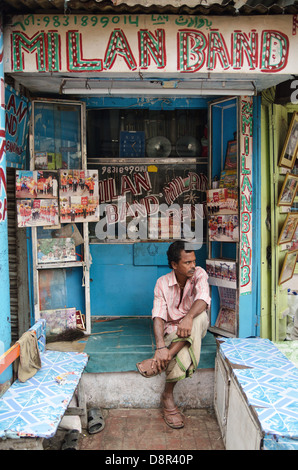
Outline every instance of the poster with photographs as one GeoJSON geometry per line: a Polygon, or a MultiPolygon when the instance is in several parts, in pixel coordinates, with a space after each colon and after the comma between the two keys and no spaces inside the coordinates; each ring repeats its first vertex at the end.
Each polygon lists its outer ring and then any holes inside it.
{"type": "Polygon", "coordinates": [[[279,161],[279,166],[280,166],[292,169],[294,165],[297,156],[298,144],[298,113],[294,111],[291,121],[287,135],[283,147],[279,161]]]}
{"type": "Polygon", "coordinates": [[[208,280],[209,284],[211,285],[236,289],[237,287],[237,283],[236,262],[228,260],[220,259],[212,259],[206,260],[206,271],[209,277],[208,280]]]}
{"type": "Polygon", "coordinates": [[[55,171],[45,171],[41,170],[37,171],[16,170],[16,198],[44,198],[58,198],[58,173],[55,171]]]}
{"type": "Polygon", "coordinates": [[[297,261],[298,255],[298,250],[290,252],[286,253],[286,254],[282,268],[279,279],[279,285],[280,285],[291,279],[293,276],[297,261]]]}
{"type": "Polygon", "coordinates": [[[291,240],[288,244],[282,245],[283,246],[287,249],[288,252],[290,252],[298,250],[298,223],[297,225],[294,234],[291,240]]]}
{"type": "Polygon", "coordinates": [[[59,262],[59,263],[64,262],[76,261],[75,242],[73,238],[60,238],[55,239],[51,238],[52,239],[37,239],[37,256],[38,264],[52,263],[59,262]]]}
{"type": "Polygon", "coordinates": [[[233,141],[229,141],[227,145],[227,150],[225,162],[225,170],[234,169],[238,168],[237,167],[237,155],[238,151],[237,146],[237,140],[231,140],[233,141]]]}
{"type": "Polygon", "coordinates": [[[61,223],[74,222],[84,222],[99,221],[99,201],[98,178],[98,170],[60,170],[59,174],[60,184],[60,217],[61,223]]]}
{"type": "Polygon", "coordinates": [[[280,193],[277,205],[280,206],[291,206],[294,201],[298,187],[298,176],[296,175],[287,173],[280,193]]]}
{"type": "Polygon", "coordinates": [[[209,217],[208,224],[208,233],[210,241],[227,242],[239,242],[239,219],[238,215],[226,215],[214,215],[209,217]]]}
{"type": "Polygon", "coordinates": [[[285,221],[279,236],[278,242],[278,246],[279,245],[286,243],[291,242],[292,239],[295,233],[296,227],[298,223],[298,214],[292,213],[288,213],[285,221]]]}
{"type": "Polygon", "coordinates": [[[223,287],[219,287],[218,289],[220,300],[220,307],[218,315],[215,324],[216,327],[221,329],[233,335],[237,334],[236,304],[236,298],[237,290],[223,287]]]}
{"type": "Polygon", "coordinates": [[[218,214],[238,214],[238,188],[219,188],[206,191],[207,197],[207,207],[209,215],[218,214]]]}
{"type": "Polygon", "coordinates": [[[17,221],[18,227],[24,227],[47,226],[59,226],[59,218],[58,203],[57,199],[18,199],[17,202],[17,221]]]}

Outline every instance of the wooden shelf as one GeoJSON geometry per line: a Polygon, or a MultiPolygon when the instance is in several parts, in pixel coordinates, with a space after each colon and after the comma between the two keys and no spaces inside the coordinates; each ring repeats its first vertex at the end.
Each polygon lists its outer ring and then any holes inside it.
{"type": "Polygon", "coordinates": [[[52,269],[80,267],[82,267],[86,265],[86,263],[81,261],[77,261],[75,262],[54,263],[51,263],[37,264],[36,268],[38,269],[36,270],[52,269]]]}

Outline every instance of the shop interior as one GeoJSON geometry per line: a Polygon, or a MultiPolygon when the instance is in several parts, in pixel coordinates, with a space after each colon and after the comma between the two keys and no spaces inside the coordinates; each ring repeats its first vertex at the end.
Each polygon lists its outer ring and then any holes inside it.
{"type": "MultiPolygon", "coordinates": [[[[213,359],[215,355],[214,335],[237,336],[239,324],[238,264],[239,239],[234,237],[230,225],[231,213],[222,214],[216,204],[207,202],[207,190],[213,190],[233,188],[238,197],[238,148],[237,144],[238,118],[238,98],[213,100],[209,98],[177,99],[134,98],[129,103],[121,98],[75,101],[35,100],[32,104],[32,137],[30,172],[37,173],[37,179],[57,177],[59,192],[56,211],[60,219],[45,219],[41,212],[33,217],[35,202],[24,226],[32,228],[32,280],[38,301],[35,307],[35,317],[47,318],[49,336],[57,334],[67,326],[79,323],[89,338],[87,344],[95,354],[94,329],[108,320],[113,321],[113,327],[108,329],[116,334],[103,336],[108,348],[132,345],[135,335],[131,325],[146,325],[151,315],[154,285],[158,277],[168,272],[166,252],[169,245],[175,238],[184,238],[181,229],[181,215],[172,211],[166,219],[168,227],[163,226],[164,220],[161,213],[156,226],[146,225],[146,232],[139,230],[145,213],[152,210],[152,201],[161,204],[174,205],[177,213],[183,205],[200,207],[200,215],[203,229],[199,247],[196,251],[197,263],[210,271],[213,280],[211,284],[212,306],[210,313],[210,329],[206,341],[213,359]],[[98,220],[111,209],[101,208],[104,203],[115,207],[118,197],[125,195],[125,217],[106,218],[102,225],[103,237],[99,236],[98,220]],[[63,247],[57,245],[71,237],[72,255],[62,257],[63,247]],[[128,229],[134,218],[140,216],[139,225],[133,225],[136,233],[129,233],[128,229]],[[95,179],[95,187],[92,195],[87,181],[95,179]],[[94,212],[88,210],[90,205],[94,206],[94,212]],[[56,259],[52,256],[55,249],[56,259]],[[211,228],[210,219],[214,221],[211,228]]],[[[143,338],[149,349],[155,344],[152,329],[146,326],[143,338]]],[[[44,194],[39,184],[37,197],[49,201],[53,193],[44,194]]],[[[17,203],[28,201],[32,194],[21,193],[17,203]]],[[[26,170],[18,176],[25,176],[26,170]]],[[[206,363],[210,368],[210,359],[206,363]]]]}

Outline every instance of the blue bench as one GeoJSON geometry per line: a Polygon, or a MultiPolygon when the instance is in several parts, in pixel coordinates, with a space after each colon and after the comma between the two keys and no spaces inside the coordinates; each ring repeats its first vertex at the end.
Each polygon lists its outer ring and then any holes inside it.
{"type": "Polygon", "coordinates": [[[298,450],[298,369],[269,339],[257,338],[229,338],[224,340],[219,340],[218,352],[216,360],[215,401],[215,407],[227,450],[298,450]]]}
{"type": "MultiPolygon", "coordinates": [[[[32,378],[23,383],[16,379],[0,399],[0,449],[22,448],[35,449],[42,449],[42,441],[54,436],[61,421],[76,390],[82,391],[81,377],[88,360],[88,355],[83,353],[46,350],[46,321],[41,318],[30,330],[36,333],[42,366],[32,378]]],[[[80,393],[80,400],[77,412],[71,411],[71,414],[80,414],[86,421],[86,404],[80,393]]],[[[0,356],[0,364],[4,362],[7,352],[0,356]]]]}

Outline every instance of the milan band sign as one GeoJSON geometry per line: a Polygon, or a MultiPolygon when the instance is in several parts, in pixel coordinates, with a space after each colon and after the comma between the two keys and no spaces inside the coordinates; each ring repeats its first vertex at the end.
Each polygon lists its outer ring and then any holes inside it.
{"type": "Polygon", "coordinates": [[[296,36],[297,19],[295,15],[232,18],[226,17],[217,17],[150,15],[118,15],[113,16],[81,15],[31,15],[25,16],[16,16],[4,31],[5,55],[5,72],[55,72],[72,73],[83,72],[112,73],[140,71],[175,73],[216,72],[227,71],[233,73],[296,73],[296,54],[298,43],[296,36]]]}

